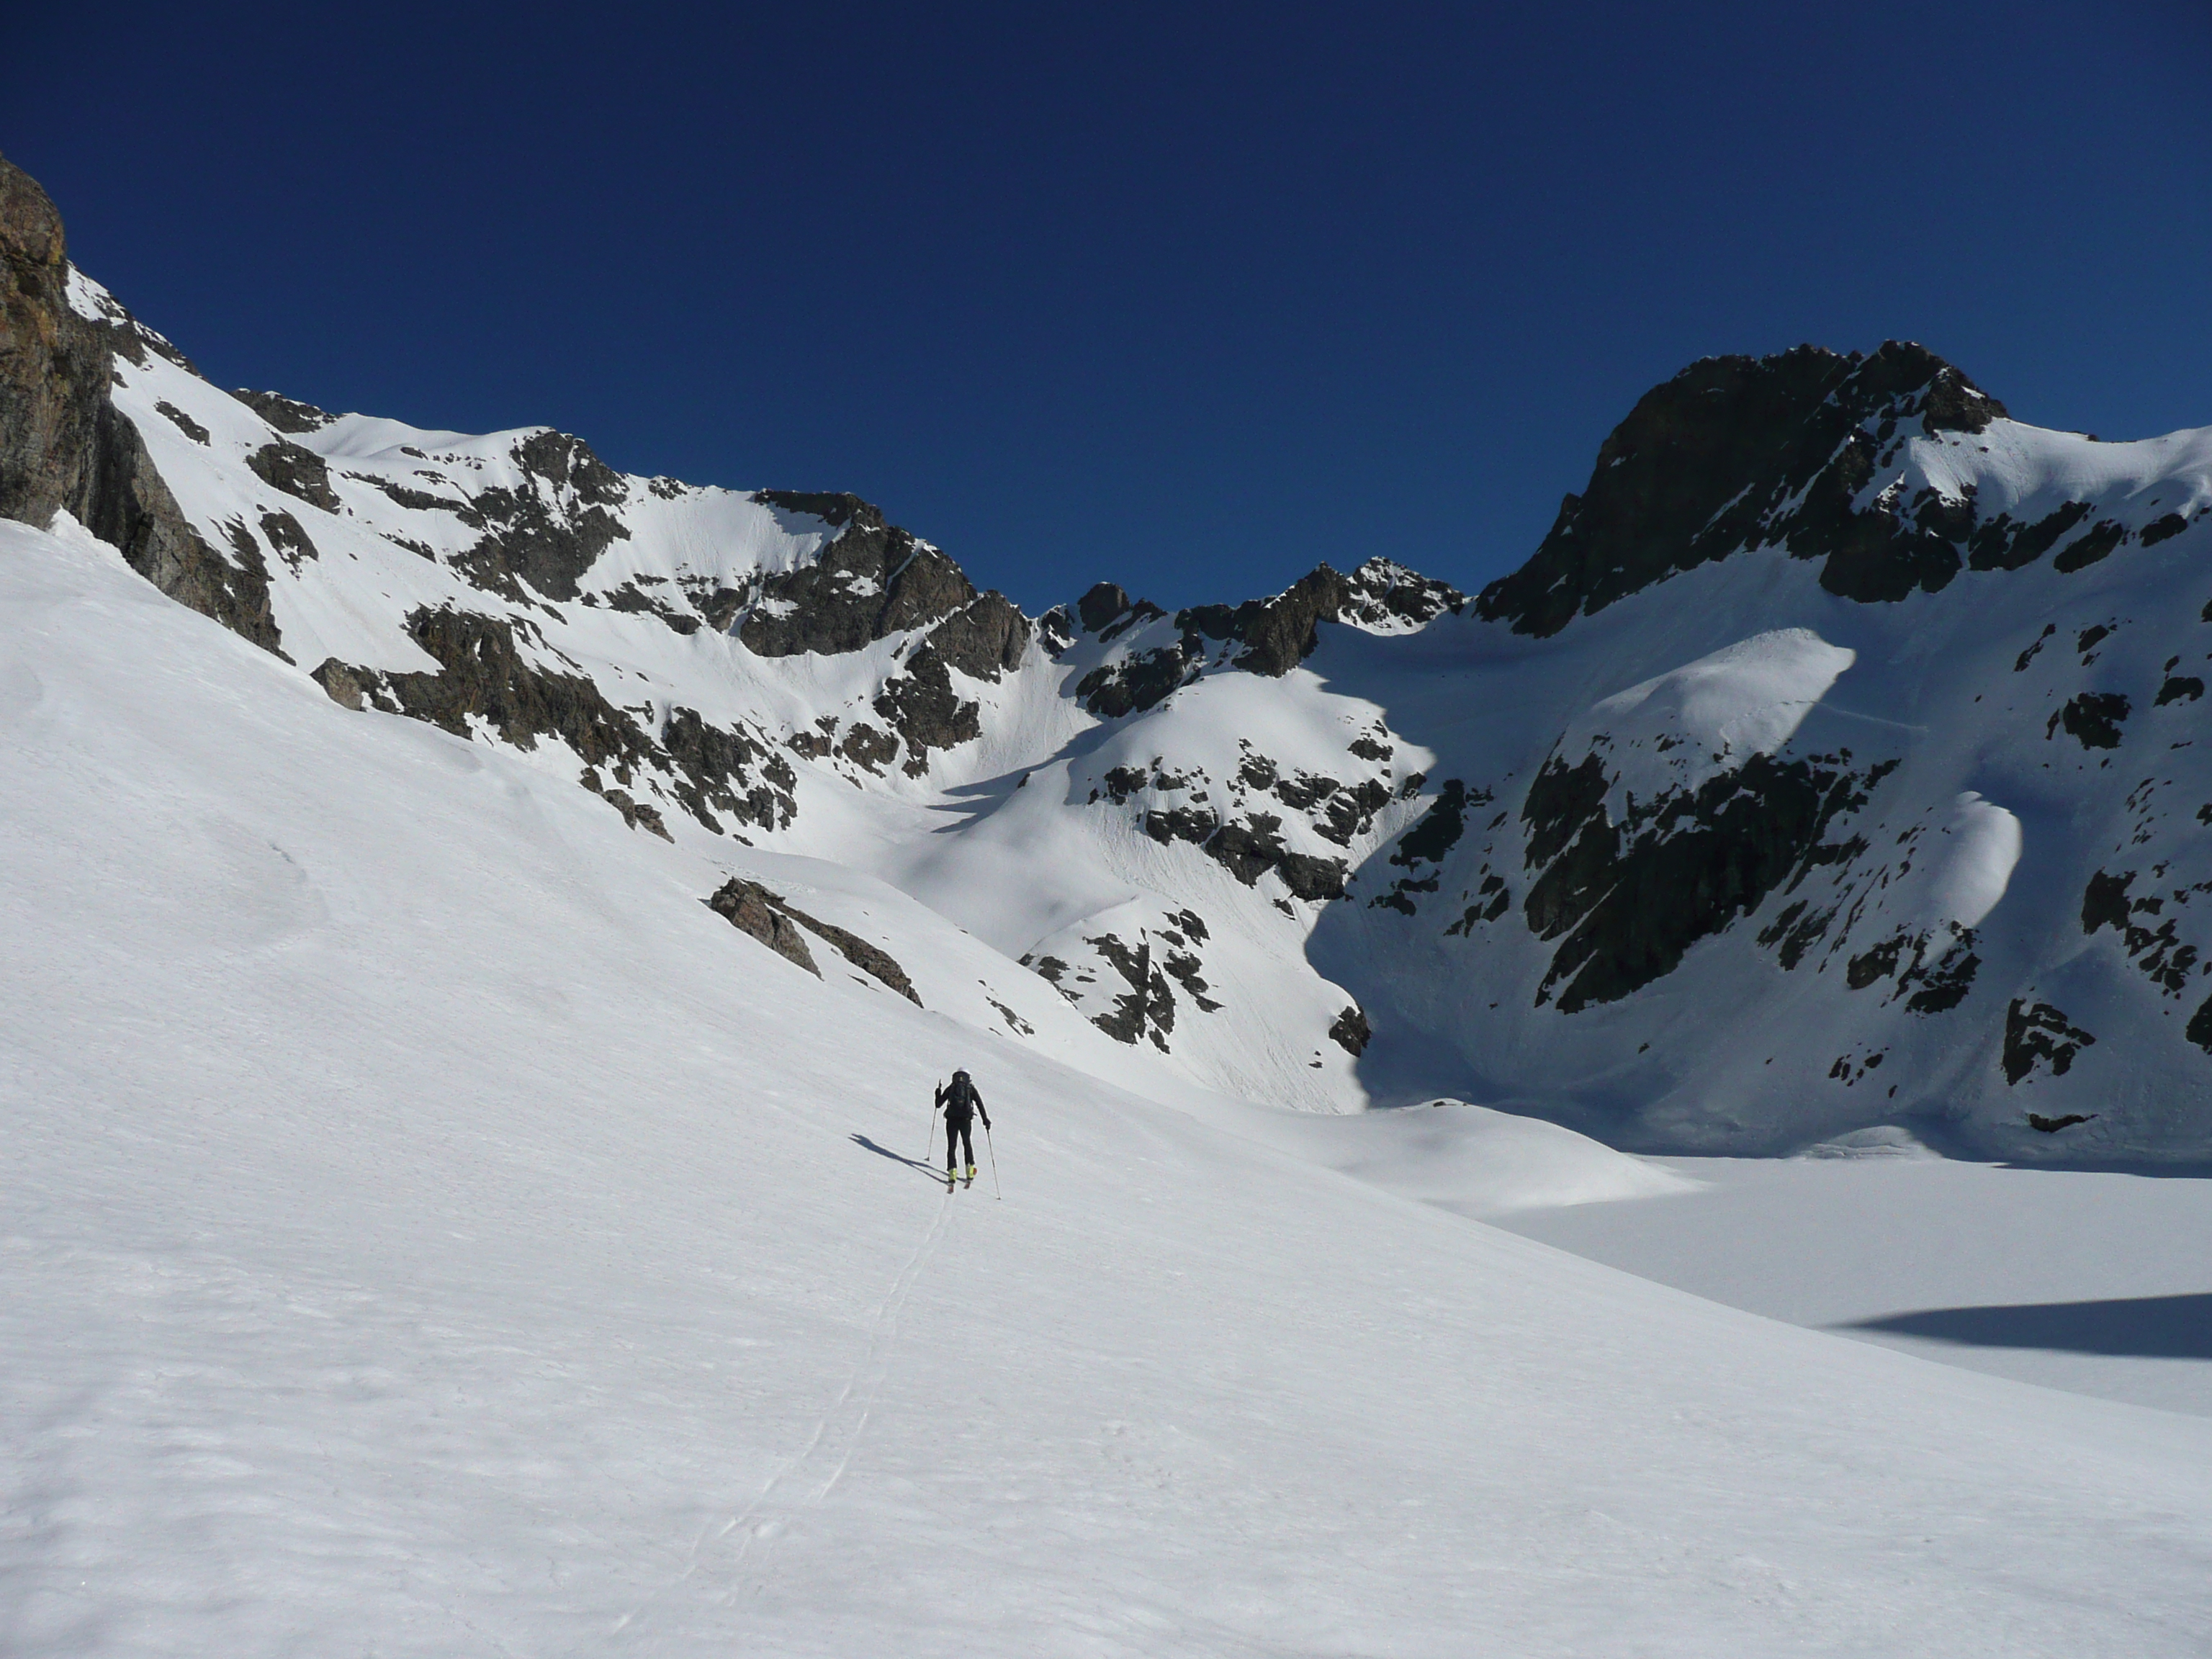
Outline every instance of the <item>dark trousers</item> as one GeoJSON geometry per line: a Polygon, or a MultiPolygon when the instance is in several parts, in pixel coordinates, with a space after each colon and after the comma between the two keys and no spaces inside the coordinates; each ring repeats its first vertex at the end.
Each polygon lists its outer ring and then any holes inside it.
{"type": "Polygon", "coordinates": [[[965,1118],[956,1120],[948,1117],[946,1126],[948,1152],[948,1171],[962,1162],[955,1155],[955,1147],[964,1145],[966,1152],[965,1164],[971,1168],[975,1163],[972,1145],[972,1120],[965,1118]]]}

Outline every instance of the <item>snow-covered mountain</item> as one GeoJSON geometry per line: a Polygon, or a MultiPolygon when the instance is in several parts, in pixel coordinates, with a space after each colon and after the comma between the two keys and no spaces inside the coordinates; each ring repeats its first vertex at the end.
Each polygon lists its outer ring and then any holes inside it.
{"type": "MultiPolygon", "coordinates": [[[[2139,1099],[2190,1073],[2179,930],[2157,899],[2191,874],[2161,840],[2103,853],[2097,805],[2134,787],[2106,767],[2194,704],[2095,679],[2087,671],[2154,661],[2189,544],[2109,477],[2078,483],[2125,532],[2093,569],[1956,573],[1914,541],[1905,600],[1835,595],[1881,560],[1701,547],[1701,499],[1630,515],[1693,533],[1608,539],[1620,489],[1668,503],[1692,469],[1607,459],[1528,576],[1472,601],[1380,560],[1249,605],[1165,616],[1108,587],[1033,619],[849,496],[741,495],[616,475],[560,434],[431,434],[214,388],[67,264],[52,205],[0,166],[0,1650],[27,1659],[176,1654],[1398,1655],[2200,1654],[2212,1607],[2212,1422],[2115,1400],[2202,1408],[2197,1182],[1982,1168],[1925,1156],[1902,1128],[1848,1133],[1735,1199],[1790,1214],[1729,1249],[1712,1159],[1662,1166],[1557,1124],[1452,1099],[1418,1110],[1322,1113],[1437,1079],[1641,1138],[1765,1144],[1885,1115],[2002,1140],[2020,1107],[2063,1104],[2137,1023],[2139,1099]],[[2062,1394],[1779,1321],[1914,1342],[1968,1316],[2094,1323],[2062,1394]],[[972,1186],[939,1176],[930,1086],[972,1066],[994,1122],[972,1186]],[[2034,1060],[2015,1085],[1882,1094],[1946,1036],[2034,1060]],[[1823,1093],[1780,1074],[1848,1016],[1892,1035],[1897,1057],[1823,1093]],[[1610,1209],[1639,1279],[1534,1243],[1565,1205],[1610,1209]],[[1985,1005],[2026,983],[2066,1014],[2010,1028],[1985,1005]],[[1646,1054],[1706,1079],[1713,1107],[1638,1080],[1646,1054]],[[2111,988],[2104,1015],[2044,961],[2065,945],[2111,988]],[[2094,932],[2077,937],[2069,861],[2096,856],[2094,932]],[[1987,691],[1972,640],[2027,635],[1987,691]],[[2027,1248],[2052,1236],[2081,1243],[2057,1274],[2027,1248]],[[2070,630],[2069,582],[2112,633],[2070,630]]],[[[1954,448],[2185,472],[2185,459],[2027,432],[1995,417],[1960,445],[1900,422],[1924,471],[1954,448]]],[[[1697,371],[1640,413],[1674,448],[1698,380],[1812,374],[1847,416],[1869,364],[1812,356],[1697,371]]],[[[2102,1100],[2028,1148],[2186,1151],[2190,1126],[2102,1100]]],[[[1827,486],[1787,455],[1729,512],[1812,537],[1827,486]]],[[[1987,465],[1975,501],[2033,526],[2054,514],[1987,465]]],[[[1937,369],[1905,398],[1964,406],[1937,369]]]]}
{"type": "Polygon", "coordinates": [[[2212,428],[2127,444],[2033,428],[1918,346],[1703,361],[1647,395],[1601,447],[1591,480],[1523,568],[1471,599],[1408,568],[1406,549],[1366,540],[1274,597],[1168,613],[1109,584],[1033,617],[854,495],[708,489],[614,472],[578,438],[542,428],[466,436],[217,387],[65,258],[58,218],[32,182],[0,163],[8,337],[0,351],[0,515],[90,529],[163,592],[232,628],[365,718],[401,714],[515,753],[705,864],[699,894],[771,946],[1108,1075],[1128,1063],[1241,1098],[1339,1112],[1445,1095],[1553,1117],[1632,1148],[1773,1152],[1885,1123],[1973,1152],[2052,1161],[2212,1156],[2212,968],[2199,915],[2212,880],[2212,757],[2195,754],[2212,632],[2212,428]],[[899,935],[875,914],[908,902],[945,925],[899,935]]]}

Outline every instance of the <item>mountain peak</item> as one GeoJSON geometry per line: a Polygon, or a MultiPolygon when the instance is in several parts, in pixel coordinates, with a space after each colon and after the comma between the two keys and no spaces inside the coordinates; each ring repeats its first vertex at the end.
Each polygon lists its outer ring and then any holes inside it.
{"type": "Polygon", "coordinates": [[[1826,585],[1843,596],[1876,601],[1942,586],[1963,564],[1952,538],[1864,507],[1854,500],[1877,465],[1894,461],[1899,434],[1979,434],[2007,411],[1954,366],[1917,343],[1892,341],[1863,356],[1806,344],[1771,356],[1703,358],[1645,394],[1601,447],[1589,484],[1565,499],[1553,528],[1525,566],[1483,590],[1479,613],[1540,637],[1664,579],[1748,547],[1782,543],[1800,557],[1827,556],[1826,585]]]}
{"type": "Polygon", "coordinates": [[[67,259],[65,234],[60,213],[41,185],[4,157],[0,155],[0,257],[58,271],[67,259]]]}

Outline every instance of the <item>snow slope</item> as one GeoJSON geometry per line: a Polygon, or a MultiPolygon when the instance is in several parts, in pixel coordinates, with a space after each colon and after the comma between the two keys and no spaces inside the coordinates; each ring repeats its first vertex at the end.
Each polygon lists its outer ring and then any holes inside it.
{"type": "MultiPolygon", "coordinates": [[[[699,902],[729,866],[645,834],[528,758],[396,717],[347,712],[282,662],[162,598],[95,543],[0,525],[0,1113],[6,1121],[0,1646],[20,1656],[209,1653],[1368,1654],[2197,1654],[2212,1618],[2212,1423],[2032,1389],[1755,1318],[1592,1265],[1261,1146],[1194,1095],[1180,1110],[872,984],[805,974],[699,902]],[[968,1062],[990,1100],[1006,1194],[946,1192],[912,1165],[931,1080],[968,1062]]],[[[911,951],[933,922],[882,902],[882,938],[911,951]]]]}
{"type": "Polygon", "coordinates": [[[2212,1233],[2212,1173],[2057,1170],[1950,1161],[1911,1146],[1861,1143],[1796,1159],[1670,1159],[1667,1167],[1696,1185],[1680,1199],[1517,1212],[1502,1223],[1516,1232],[1730,1305],[1999,1376],[2127,1402],[2212,1417],[2212,1292],[2208,1294],[2202,1242],[2212,1233]]]}

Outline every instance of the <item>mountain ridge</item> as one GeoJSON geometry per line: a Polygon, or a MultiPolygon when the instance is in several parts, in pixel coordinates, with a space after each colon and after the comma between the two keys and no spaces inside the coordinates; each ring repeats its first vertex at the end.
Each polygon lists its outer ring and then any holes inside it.
{"type": "Polygon", "coordinates": [[[1470,598],[1373,548],[1261,599],[1166,611],[1107,582],[1034,618],[855,495],[712,489],[616,473],[580,440],[543,427],[474,437],[321,410],[272,392],[223,392],[71,265],[51,202],[2,161],[9,332],[0,380],[0,507],[35,524],[67,512],[164,592],[297,665],[335,700],[516,748],[595,793],[639,831],[809,852],[885,878],[1042,976],[1097,1030],[1230,1093],[1331,1110],[1458,1092],[1645,1148],[1774,1152],[1896,1121],[1977,1153],[2034,1158],[2193,1158],[2212,1153],[2212,1117],[2189,1104],[2212,1057],[2212,1000],[2188,907],[2212,887],[2187,748],[2203,688],[2192,568],[2212,502],[2212,438],[2201,432],[2119,446],[2024,426],[1953,366],[1917,345],[1703,359],[1638,400],[1528,562],[1470,598]]]}

